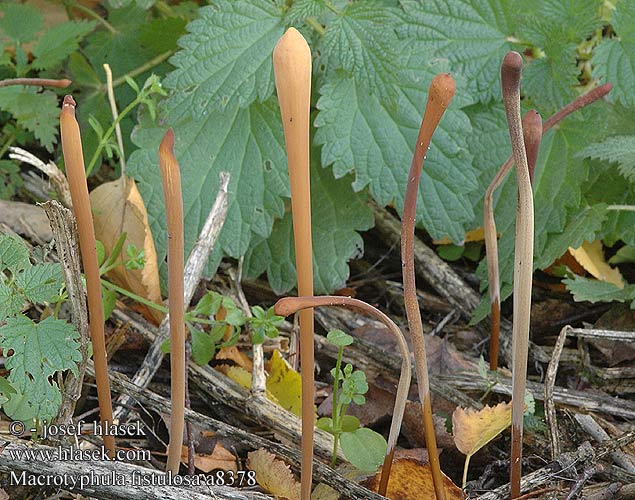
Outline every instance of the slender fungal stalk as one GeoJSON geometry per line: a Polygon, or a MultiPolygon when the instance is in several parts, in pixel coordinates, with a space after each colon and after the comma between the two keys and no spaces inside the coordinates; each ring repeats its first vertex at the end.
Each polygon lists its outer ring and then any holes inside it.
{"type": "Polygon", "coordinates": [[[10,79],[0,80],[0,87],[4,87],[14,85],[19,85],[42,86],[58,88],[66,88],[73,82],[68,79],[56,79],[34,78],[16,78],[14,79],[10,79]]]}
{"type": "MultiPolygon", "coordinates": [[[[77,224],[82,261],[86,282],[89,318],[89,327],[93,351],[96,384],[102,429],[113,424],[112,407],[105,342],[101,287],[93,221],[91,211],[83,157],[80,129],[75,117],[75,100],[68,94],[64,99],[60,116],[60,132],[63,152],[70,192],[77,224]]],[[[115,453],[115,441],[113,435],[104,435],[104,446],[109,457],[113,460],[115,453]]]]}
{"type": "Polygon", "coordinates": [[[529,176],[531,185],[533,186],[534,173],[540,146],[542,135],[542,130],[543,126],[541,116],[536,110],[531,110],[527,112],[523,118],[522,125],[524,145],[527,159],[529,176]]]}
{"type": "MultiPolygon", "coordinates": [[[[511,155],[502,165],[487,189],[484,198],[484,238],[486,250],[486,259],[488,274],[489,292],[491,308],[490,327],[490,370],[496,371],[498,366],[498,344],[500,325],[500,289],[498,255],[497,234],[493,206],[493,192],[498,188],[513,166],[513,159],[511,155]]],[[[555,126],[570,114],[592,103],[606,95],[612,88],[612,84],[606,83],[580,96],[562,108],[543,123],[542,132],[543,136],[550,129],[555,126]]]]}
{"type": "Polygon", "coordinates": [[[518,195],[516,226],[514,267],[513,320],[512,336],[513,340],[512,415],[512,437],[510,481],[512,499],[518,498],[520,493],[524,400],[526,383],[532,285],[533,261],[534,219],[533,197],[522,129],[520,110],[520,78],[522,66],[522,57],[517,52],[511,51],[504,58],[501,68],[502,91],[509,129],[513,155],[517,173],[518,195]]]}
{"type": "Polygon", "coordinates": [[[338,296],[322,296],[320,297],[289,297],[281,299],[274,306],[275,313],[280,315],[287,316],[301,310],[308,308],[327,306],[344,307],[369,315],[383,323],[391,332],[397,341],[402,357],[402,365],[395,400],[393,415],[387,445],[387,449],[382,471],[379,488],[379,494],[385,496],[389,479],[394,453],[402,422],[411,380],[410,352],[402,332],[396,324],[385,314],[371,305],[359,300],[348,297],[338,296]]]}
{"type": "Polygon", "coordinates": [[[448,74],[439,74],[431,81],[425,110],[417,140],[408,178],[402,219],[401,242],[401,253],[403,273],[404,299],[409,328],[412,339],[418,383],[419,395],[423,409],[424,436],[429,457],[435,492],[437,500],[445,500],[445,493],[442,475],[439,462],[432,416],[427,363],[421,318],[416,292],[414,261],[414,237],[417,197],[424,158],[429,148],[432,136],[442,116],[454,95],[456,89],[454,79],[448,74]]]}
{"type": "Polygon", "coordinates": [[[178,475],[183,441],[185,397],[185,334],[184,311],[184,238],[182,193],[179,166],[174,155],[174,133],[170,128],[166,133],[159,147],[159,158],[165,201],[168,237],[168,266],[170,350],[171,380],[171,407],[169,440],[166,472],[170,471],[178,475]]]}
{"type": "MultiPolygon", "coordinates": [[[[296,29],[290,28],[280,39],[273,52],[273,64],[277,91],[284,131],[289,169],[298,290],[299,296],[313,296],[313,286],[309,153],[309,122],[312,66],[310,49],[306,41],[296,29]]],[[[314,417],[314,321],[312,308],[300,312],[300,346],[302,393],[302,446],[301,473],[301,500],[310,500],[312,480],[314,417]]]]}

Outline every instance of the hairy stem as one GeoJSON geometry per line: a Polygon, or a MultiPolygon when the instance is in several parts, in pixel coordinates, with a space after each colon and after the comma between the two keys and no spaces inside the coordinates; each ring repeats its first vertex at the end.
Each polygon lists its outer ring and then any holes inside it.
{"type": "Polygon", "coordinates": [[[414,234],[416,219],[416,207],[420,176],[422,171],[424,158],[429,148],[432,136],[442,116],[455,93],[455,82],[449,74],[440,74],[435,77],[430,86],[425,110],[417,140],[408,178],[402,218],[401,243],[401,253],[404,289],[404,300],[410,333],[411,333],[418,381],[419,396],[423,407],[424,435],[430,463],[437,500],[445,500],[445,491],[438,456],[432,414],[428,376],[428,370],[421,318],[417,296],[414,263],[414,234]]]}
{"type": "Polygon", "coordinates": [[[171,398],[170,433],[166,470],[178,475],[180,463],[184,426],[186,357],[185,352],[184,291],[184,238],[182,193],[179,166],[174,156],[174,135],[172,129],[168,129],[159,147],[159,158],[165,201],[168,238],[168,276],[169,298],[170,359],[171,371],[171,398]]]}
{"type": "Polygon", "coordinates": [[[382,469],[379,489],[379,493],[385,496],[391,469],[392,461],[404,414],[411,378],[410,352],[402,332],[396,324],[386,315],[376,308],[360,300],[341,296],[322,296],[318,297],[289,297],[281,299],[274,306],[275,313],[280,315],[287,316],[301,310],[308,308],[328,306],[335,307],[342,307],[361,312],[373,317],[383,323],[390,331],[397,341],[402,357],[401,371],[395,398],[395,404],[388,438],[386,455],[382,469]]]}
{"type": "MultiPolygon", "coordinates": [[[[113,424],[112,407],[106,352],[100,276],[96,248],[95,236],[85,172],[80,131],[75,116],[75,100],[68,94],[64,99],[60,116],[60,133],[70,192],[79,235],[80,248],[86,281],[89,317],[89,327],[92,344],[99,409],[102,428],[113,424]]],[[[115,443],[114,436],[104,436],[104,445],[110,458],[115,458],[115,443]]]]}
{"type": "Polygon", "coordinates": [[[513,155],[516,166],[518,189],[514,268],[513,337],[512,418],[512,440],[510,482],[512,499],[518,498],[520,494],[524,402],[526,382],[533,266],[534,213],[532,190],[522,128],[520,110],[520,78],[522,66],[522,57],[516,52],[511,51],[505,56],[501,68],[502,91],[509,129],[513,155]]]}
{"type": "MultiPolygon", "coordinates": [[[[500,286],[497,235],[493,206],[493,195],[513,166],[513,159],[511,155],[503,164],[487,188],[484,199],[484,237],[486,252],[486,259],[488,274],[489,294],[491,307],[490,330],[490,369],[496,371],[498,366],[498,342],[500,326],[500,286]]],[[[596,88],[575,99],[546,120],[543,124],[542,131],[543,136],[550,129],[555,126],[570,114],[592,103],[606,95],[612,88],[612,84],[608,83],[596,88]]]]}
{"type": "MultiPolygon", "coordinates": [[[[291,198],[298,287],[298,294],[302,296],[313,296],[313,284],[309,152],[309,124],[311,81],[311,51],[306,41],[296,29],[290,28],[280,39],[273,52],[273,61],[275,80],[283,125],[288,159],[288,165],[291,188],[291,198]]],[[[314,423],[314,321],[312,309],[308,309],[300,313],[300,346],[302,393],[302,449],[301,472],[301,500],[310,500],[311,495],[314,423]]]]}

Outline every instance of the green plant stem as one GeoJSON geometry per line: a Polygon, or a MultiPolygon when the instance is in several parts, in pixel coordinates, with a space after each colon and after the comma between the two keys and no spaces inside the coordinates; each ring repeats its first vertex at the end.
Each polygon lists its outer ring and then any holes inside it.
{"type": "Polygon", "coordinates": [[[334,13],[339,16],[341,15],[341,11],[335,7],[332,3],[327,1],[326,3],[325,1],[325,5],[327,8],[328,9],[334,13]]]}
{"type": "Polygon", "coordinates": [[[325,31],[326,31],[325,27],[321,24],[313,17],[307,17],[305,20],[306,24],[312,27],[318,34],[323,35],[324,35],[325,31]]]}
{"type": "Polygon", "coordinates": [[[333,389],[333,400],[332,423],[334,434],[334,444],[331,464],[334,468],[336,465],[339,435],[339,401],[339,376],[341,367],[341,363],[343,355],[343,347],[338,347],[338,354],[336,362],[333,389]]]}
{"type": "Polygon", "coordinates": [[[4,155],[8,149],[15,140],[17,136],[17,132],[13,131],[9,136],[5,142],[0,149],[0,158],[4,156],[4,155]]]}
{"type": "Polygon", "coordinates": [[[608,207],[607,205],[607,210],[618,211],[635,211],[635,205],[609,205],[608,207]]]}
{"type": "MultiPolygon", "coordinates": [[[[127,73],[124,75],[113,80],[112,86],[115,88],[126,82],[126,77],[130,78],[134,78],[157,66],[162,63],[175,53],[174,49],[163,53],[157,56],[127,73]]],[[[100,86],[100,92],[107,92],[107,86],[105,83],[100,86]]]]}
{"type": "Polygon", "coordinates": [[[103,278],[101,278],[101,284],[106,288],[119,293],[132,299],[142,304],[157,310],[168,315],[169,309],[161,305],[155,303],[123,288],[110,282],[103,278]]]}
{"type": "Polygon", "coordinates": [[[86,14],[94,19],[101,24],[109,31],[114,35],[118,34],[118,30],[115,28],[103,18],[98,14],[91,9],[79,3],[74,2],[71,7],[76,9],[86,14]]]}

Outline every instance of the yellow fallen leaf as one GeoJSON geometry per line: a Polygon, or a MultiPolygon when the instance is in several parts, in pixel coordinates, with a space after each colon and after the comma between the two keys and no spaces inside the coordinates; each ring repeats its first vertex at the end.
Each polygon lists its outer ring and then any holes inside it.
{"type": "MultiPolygon", "coordinates": [[[[95,229],[95,237],[102,242],[106,250],[106,254],[110,255],[116,242],[123,232],[128,233],[123,246],[121,258],[125,258],[125,251],[128,245],[134,244],[136,248],[144,251],[145,266],[139,270],[128,270],[122,264],[106,274],[114,283],[142,297],[159,304],[162,302],[160,289],[157,259],[155,248],[144,203],[134,181],[129,178],[123,177],[118,180],[102,184],[91,192],[90,197],[95,229]]],[[[153,319],[158,322],[162,319],[163,313],[149,307],[148,312],[153,319]]]]}
{"type": "MultiPolygon", "coordinates": [[[[480,227],[469,231],[465,234],[464,243],[471,242],[476,242],[484,240],[484,228],[480,227]]],[[[433,243],[437,245],[448,245],[454,243],[448,237],[444,237],[438,240],[433,240],[433,243]]]]}
{"type": "Polygon", "coordinates": [[[274,395],[278,402],[282,407],[300,417],[302,413],[301,377],[299,373],[294,370],[282,356],[276,348],[273,353],[269,361],[266,365],[266,369],[269,374],[266,381],[266,386],[269,392],[274,395]]]}
{"type": "MultiPolygon", "coordinates": [[[[240,366],[220,365],[215,368],[236,382],[244,388],[249,390],[251,387],[252,374],[240,366]]],[[[275,396],[267,388],[266,395],[269,400],[277,404],[280,404],[275,396]]]]}
{"type": "Polygon", "coordinates": [[[465,486],[470,457],[498,435],[504,430],[511,425],[512,407],[511,403],[502,402],[493,407],[486,406],[480,410],[470,409],[465,410],[458,406],[452,416],[454,440],[458,450],[466,455],[463,479],[463,487],[465,486]]]}
{"type": "Polygon", "coordinates": [[[620,289],[624,288],[624,281],[620,272],[617,268],[613,268],[606,263],[603,252],[602,243],[599,239],[590,243],[585,241],[580,248],[574,249],[570,247],[568,250],[581,266],[594,277],[599,280],[614,284],[620,289]]]}
{"type": "MultiPolygon", "coordinates": [[[[386,497],[392,500],[432,499],[436,498],[432,476],[429,464],[424,464],[411,458],[395,459],[392,465],[387,490],[386,497]]],[[[446,496],[446,500],[463,500],[464,496],[462,490],[455,485],[447,476],[443,475],[443,479],[446,496]]],[[[372,491],[378,491],[381,474],[381,469],[373,476],[361,484],[363,484],[372,491]]]]}
{"type": "Polygon", "coordinates": [[[255,472],[257,482],[265,491],[273,495],[289,500],[300,500],[300,484],[295,478],[291,472],[288,465],[274,455],[263,449],[261,449],[248,453],[247,465],[249,469],[255,472]]]}
{"type": "Polygon", "coordinates": [[[239,366],[250,372],[251,372],[252,368],[252,360],[235,346],[226,347],[219,349],[215,356],[215,360],[230,360],[235,362],[239,366]]]}
{"type": "MultiPolygon", "coordinates": [[[[217,443],[214,448],[212,454],[206,454],[194,453],[194,466],[205,473],[208,473],[216,469],[237,472],[236,457],[228,450],[220,444],[217,443]]],[[[184,465],[188,463],[188,446],[182,445],[181,461],[184,465]]]]}

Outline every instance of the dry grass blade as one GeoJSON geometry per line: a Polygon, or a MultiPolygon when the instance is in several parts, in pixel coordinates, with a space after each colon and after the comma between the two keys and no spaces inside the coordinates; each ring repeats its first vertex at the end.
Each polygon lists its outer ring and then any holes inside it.
{"type": "Polygon", "coordinates": [[[394,408],[387,445],[387,449],[378,490],[379,494],[385,496],[389,480],[394,453],[404,415],[411,378],[410,352],[402,332],[396,324],[384,313],[367,303],[353,298],[341,296],[323,296],[319,297],[289,297],[281,299],[274,306],[276,314],[287,316],[303,309],[323,306],[344,307],[364,313],[373,317],[383,323],[391,332],[397,341],[402,357],[402,363],[396,395],[394,408]]]}
{"type": "Polygon", "coordinates": [[[438,458],[431,407],[427,363],[419,306],[416,294],[416,287],[414,263],[414,234],[416,214],[416,206],[419,182],[425,156],[429,148],[432,136],[442,116],[454,95],[456,89],[454,80],[448,73],[435,76],[430,86],[426,107],[417,140],[408,178],[402,220],[401,245],[401,253],[403,273],[404,299],[409,328],[411,333],[415,358],[415,366],[418,378],[419,395],[423,408],[424,429],[426,445],[430,459],[430,463],[434,481],[436,497],[440,500],[445,498],[444,486],[438,458]]]}
{"type": "Polygon", "coordinates": [[[184,245],[183,206],[179,166],[174,156],[174,135],[171,128],[166,133],[159,147],[159,159],[165,199],[168,239],[168,270],[171,386],[171,399],[170,434],[166,470],[178,475],[183,439],[185,399],[185,362],[184,285],[184,245]]]}
{"type": "Polygon", "coordinates": [[[520,78],[522,66],[522,57],[516,52],[511,51],[505,56],[501,68],[502,91],[509,129],[513,155],[516,166],[518,189],[514,269],[513,334],[512,420],[511,472],[510,476],[512,499],[520,496],[523,420],[529,335],[533,265],[534,214],[533,205],[533,197],[524,142],[520,112],[520,78]]]}
{"type": "MultiPolygon", "coordinates": [[[[311,81],[311,53],[307,42],[296,29],[290,27],[277,44],[273,53],[273,64],[277,91],[284,131],[290,179],[298,292],[300,296],[313,296],[313,284],[310,187],[309,160],[309,124],[311,81]]],[[[302,385],[302,445],[301,496],[302,500],[309,500],[311,495],[314,421],[313,414],[314,370],[314,324],[313,311],[308,309],[300,313],[300,349],[302,385]]]]}
{"type": "MultiPolygon", "coordinates": [[[[75,115],[75,100],[68,94],[64,99],[60,116],[60,132],[63,152],[73,206],[73,211],[76,217],[82,261],[86,280],[89,316],[89,327],[92,344],[100,418],[104,429],[106,423],[112,426],[112,405],[109,381],[104,332],[104,319],[102,305],[101,284],[97,256],[93,222],[86,178],[80,131],[75,115]]],[[[104,436],[104,445],[110,458],[114,458],[115,450],[115,441],[113,436],[104,436]]]]}
{"type": "MultiPolygon", "coordinates": [[[[498,342],[500,326],[500,291],[497,234],[493,206],[493,192],[498,188],[513,166],[513,159],[511,155],[501,167],[487,188],[484,199],[484,238],[486,250],[486,258],[488,274],[489,293],[491,306],[490,327],[490,370],[495,371],[498,366],[498,342]]],[[[568,104],[546,120],[543,125],[542,130],[543,135],[551,128],[555,126],[562,120],[575,111],[592,103],[608,94],[612,88],[612,84],[607,83],[589,91],[568,104]]]]}

